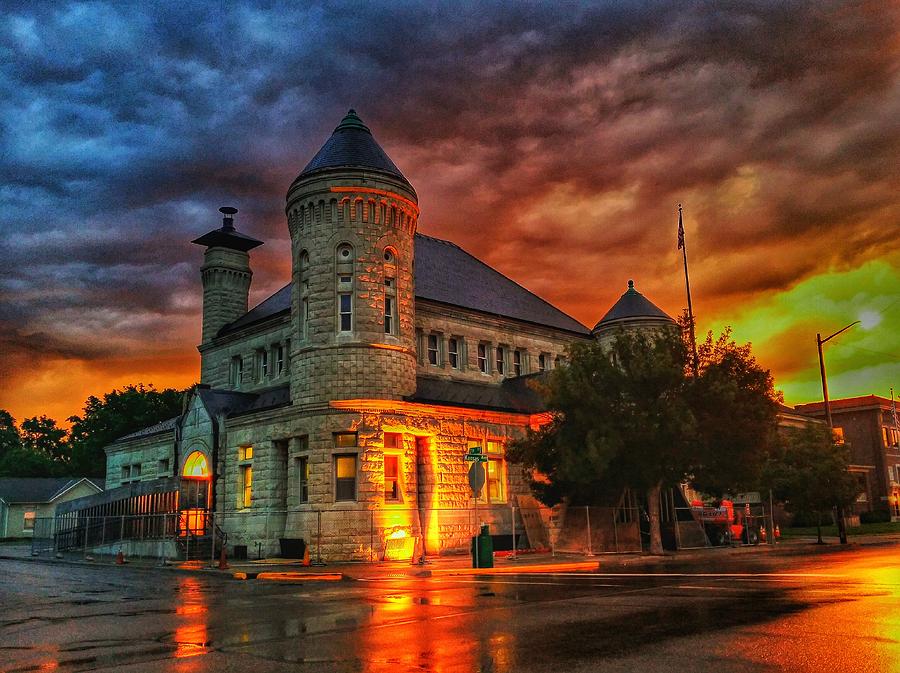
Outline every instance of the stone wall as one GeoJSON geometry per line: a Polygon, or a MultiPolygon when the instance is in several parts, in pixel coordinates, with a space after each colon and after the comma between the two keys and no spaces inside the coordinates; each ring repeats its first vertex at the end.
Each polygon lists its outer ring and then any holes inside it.
{"type": "Polygon", "coordinates": [[[173,429],[160,433],[116,443],[106,447],[106,490],[118,487],[125,483],[135,481],[143,481],[172,476],[175,469],[174,458],[175,435],[173,429]],[[128,466],[130,470],[135,465],[141,465],[141,473],[139,477],[131,475],[124,479],[122,467],[128,466]]]}
{"type": "Polygon", "coordinates": [[[250,392],[288,383],[290,367],[291,332],[289,315],[283,314],[217,339],[200,347],[201,359],[201,383],[209,385],[215,389],[234,389],[250,392]],[[232,381],[232,362],[235,357],[243,358],[243,372],[239,381],[232,381]],[[261,355],[265,350],[268,354],[268,371],[264,376],[261,367],[261,355]],[[277,366],[277,346],[283,348],[283,367],[279,370],[277,366]]]}

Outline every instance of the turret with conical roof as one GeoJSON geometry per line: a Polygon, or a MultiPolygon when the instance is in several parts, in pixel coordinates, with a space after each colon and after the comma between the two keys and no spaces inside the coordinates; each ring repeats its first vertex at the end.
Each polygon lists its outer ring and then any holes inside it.
{"type": "Polygon", "coordinates": [[[293,320],[291,396],[295,404],[321,404],[336,399],[399,399],[415,392],[416,368],[412,265],[413,241],[419,213],[416,192],[352,108],[288,189],[286,211],[292,243],[292,310],[293,320]]]}
{"type": "Polygon", "coordinates": [[[654,304],[642,294],[635,289],[633,280],[629,280],[627,290],[599,321],[592,330],[592,334],[603,343],[611,340],[619,329],[632,329],[651,330],[670,329],[677,326],[676,321],[654,304]]]}

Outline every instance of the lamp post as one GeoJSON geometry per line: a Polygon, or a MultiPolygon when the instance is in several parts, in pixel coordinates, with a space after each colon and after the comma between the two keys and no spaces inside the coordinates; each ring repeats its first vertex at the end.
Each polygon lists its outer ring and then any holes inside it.
{"type": "MultiPolygon", "coordinates": [[[[833,422],[828,394],[826,374],[823,351],[823,344],[861,322],[858,320],[851,323],[839,330],[823,339],[818,332],[816,336],[822,385],[824,408],[827,422],[829,429],[833,429],[833,422]]],[[[847,535],[842,506],[838,506],[838,528],[840,543],[847,544],[847,535]]]]}

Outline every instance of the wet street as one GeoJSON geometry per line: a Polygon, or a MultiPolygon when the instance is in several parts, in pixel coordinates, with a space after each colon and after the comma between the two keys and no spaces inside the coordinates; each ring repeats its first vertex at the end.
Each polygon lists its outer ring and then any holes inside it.
{"type": "Polygon", "coordinates": [[[487,577],[408,577],[296,584],[234,580],[213,575],[109,567],[98,568],[0,560],[0,668],[4,671],[271,671],[527,671],[687,671],[723,673],[743,671],[859,671],[900,673],[900,545],[801,557],[761,554],[738,558],[712,555],[705,563],[653,565],[621,572],[566,574],[528,574],[487,577]]]}

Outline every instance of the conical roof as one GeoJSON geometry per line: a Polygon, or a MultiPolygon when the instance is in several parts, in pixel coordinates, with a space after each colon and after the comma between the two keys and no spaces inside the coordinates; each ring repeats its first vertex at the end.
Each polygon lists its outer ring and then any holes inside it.
{"type": "Polygon", "coordinates": [[[673,319],[634,288],[634,280],[629,280],[627,290],[594,327],[594,331],[622,322],[640,319],[654,319],[674,323],[673,319]]]}
{"type": "Polygon", "coordinates": [[[412,189],[412,186],[374,138],[370,130],[363,122],[354,110],[350,109],[330,137],[298,176],[297,181],[316,171],[335,168],[361,168],[381,171],[398,178],[412,189]]]}

